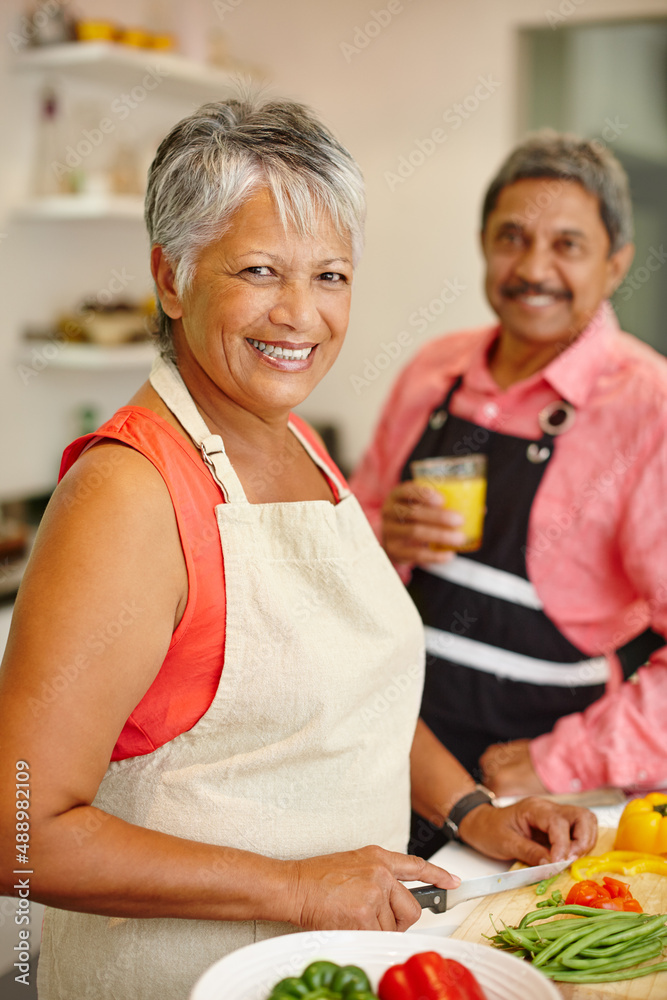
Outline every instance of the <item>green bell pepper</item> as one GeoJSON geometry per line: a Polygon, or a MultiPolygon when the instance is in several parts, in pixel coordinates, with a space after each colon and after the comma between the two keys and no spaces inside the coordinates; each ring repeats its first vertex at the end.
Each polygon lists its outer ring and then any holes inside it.
{"type": "Polygon", "coordinates": [[[369,979],[363,970],[355,966],[340,966],[336,963],[320,960],[310,964],[299,977],[289,977],[278,982],[273,988],[267,1000],[378,1000],[372,991],[369,979]]]}

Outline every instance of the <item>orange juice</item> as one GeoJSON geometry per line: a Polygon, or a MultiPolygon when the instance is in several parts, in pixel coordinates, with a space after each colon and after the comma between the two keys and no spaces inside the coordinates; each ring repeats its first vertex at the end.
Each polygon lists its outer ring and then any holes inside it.
{"type": "Polygon", "coordinates": [[[464,519],[459,529],[466,535],[466,542],[456,550],[464,553],[475,551],[481,548],[485,508],[487,481],[486,476],[486,455],[472,455],[460,457],[448,457],[437,459],[428,459],[412,463],[412,470],[415,482],[435,490],[443,496],[444,506],[461,514],[464,519]]]}

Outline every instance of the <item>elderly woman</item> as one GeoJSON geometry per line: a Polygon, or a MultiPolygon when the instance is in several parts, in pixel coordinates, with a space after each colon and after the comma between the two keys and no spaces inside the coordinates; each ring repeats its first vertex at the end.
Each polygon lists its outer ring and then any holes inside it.
{"type": "Polygon", "coordinates": [[[147,384],[99,431],[70,445],[19,595],[1,681],[2,893],[15,891],[15,762],[22,761],[30,779],[30,883],[32,897],[47,902],[38,984],[41,998],[183,999],[207,965],[239,945],[298,928],[404,929],[419,917],[419,907],[400,879],[453,886],[457,879],[426,861],[407,856],[411,762],[414,799],[423,814],[445,820],[454,804],[462,838],[493,855],[538,862],[550,852],[530,836],[541,829],[554,857],[590,849],[595,831],[591,814],[531,799],[503,811],[479,800],[469,777],[417,718],[424,674],[420,618],[347,487],[310,428],[291,414],[330,369],[342,345],[348,320],[353,270],[361,250],[364,203],[361,174],[347,152],[307,110],[293,103],[232,102],[208,105],[177,125],[161,144],[150,172],[146,211],[160,311],[162,351],[147,384]]]}

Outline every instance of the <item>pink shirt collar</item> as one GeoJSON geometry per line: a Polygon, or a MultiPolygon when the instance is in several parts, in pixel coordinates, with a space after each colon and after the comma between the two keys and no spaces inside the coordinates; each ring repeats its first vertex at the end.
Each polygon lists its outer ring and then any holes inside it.
{"type": "MultiPolygon", "coordinates": [[[[603,301],[590,323],[571,345],[543,369],[516,385],[523,392],[543,381],[547,382],[558,394],[576,407],[585,403],[606,361],[606,352],[602,344],[607,343],[610,334],[619,330],[618,322],[610,302],[603,301]]],[[[468,362],[465,358],[460,358],[448,374],[453,375],[465,374],[467,387],[481,394],[496,396],[503,392],[492,377],[487,362],[489,348],[498,335],[500,329],[498,325],[488,329],[487,335],[480,339],[468,362]]],[[[515,386],[506,391],[511,392],[515,386]]]]}

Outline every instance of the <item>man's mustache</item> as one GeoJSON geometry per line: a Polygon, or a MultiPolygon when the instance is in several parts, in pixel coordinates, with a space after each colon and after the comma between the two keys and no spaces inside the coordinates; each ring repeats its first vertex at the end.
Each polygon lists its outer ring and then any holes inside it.
{"type": "Polygon", "coordinates": [[[542,295],[546,295],[561,299],[572,299],[572,293],[566,289],[552,288],[543,284],[523,283],[508,284],[501,286],[501,291],[504,296],[510,298],[514,298],[528,294],[537,296],[542,295]]]}

